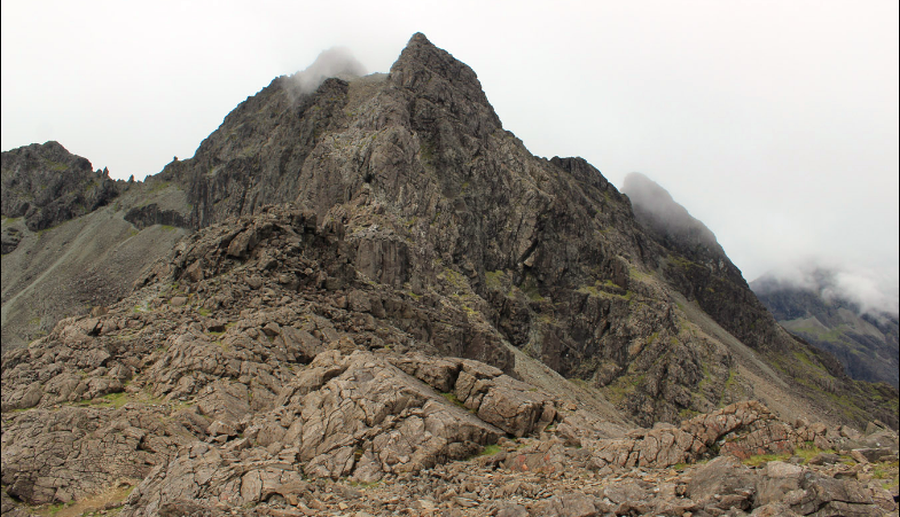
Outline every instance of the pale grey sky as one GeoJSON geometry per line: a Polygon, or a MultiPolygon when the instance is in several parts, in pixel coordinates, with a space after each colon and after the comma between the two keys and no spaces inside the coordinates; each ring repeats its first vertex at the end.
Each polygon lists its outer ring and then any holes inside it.
{"type": "Polygon", "coordinates": [[[749,281],[768,270],[812,258],[874,272],[896,292],[898,269],[898,175],[898,6],[891,1],[582,1],[333,2],[239,1],[149,2],[32,0],[2,3],[2,150],[54,139],[117,178],[155,174],[176,155],[186,159],[234,106],[278,77],[307,67],[321,51],[336,45],[347,46],[370,72],[387,70],[416,30],[475,70],[506,129],[513,131],[538,156],[584,156],[618,187],[628,172],[638,171],[657,181],[713,232],[749,281]]]}

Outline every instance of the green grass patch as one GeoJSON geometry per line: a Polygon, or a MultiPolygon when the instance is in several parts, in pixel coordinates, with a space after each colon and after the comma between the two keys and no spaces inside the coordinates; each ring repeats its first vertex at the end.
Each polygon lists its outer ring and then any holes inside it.
{"type": "Polygon", "coordinates": [[[773,461],[784,461],[790,458],[790,455],[786,454],[763,454],[761,455],[755,455],[743,461],[743,464],[752,467],[759,467],[773,461]]]}
{"type": "Polygon", "coordinates": [[[808,463],[811,459],[819,454],[824,453],[832,453],[836,452],[832,449],[822,450],[817,447],[813,446],[806,446],[799,448],[795,449],[794,455],[799,457],[803,459],[803,464],[808,463]]]}
{"type": "Polygon", "coordinates": [[[471,413],[474,413],[474,410],[467,408],[463,402],[459,400],[455,394],[451,392],[441,393],[444,398],[456,406],[461,408],[471,413]]]}
{"type": "Polygon", "coordinates": [[[729,375],[725,382],[724,387],[725,391],[727,392],[733,385],[735,381],[735,369],[730,369],[729,371],[729,375]]]}
{"type": "Polygon", "coordinates": [[[650,279],[653,275],[645,273],[634,267],[629,264],[629,277],[634,280],[641,282],[645,282],[650,279]]]}
{"type": "Polygon", "coordinates": [[[881,485],[885,490],[889,490],[900,485],[900,475],[898,475],[898,467],[900,467],[900,463],[896,460],[891,462],[880,462],[873,465],[874,467],[872,474],[873,479],[881,481],[881,485]]]}
{"type": "Polygon", "coordinates": [[[682,408],[679,412],[679,417],[683,420],[688,420],[700,414],[699,411],[688,408],[682,408]]]}
{"type": "Polygon", "coordinates": [[[491,444],[493,445],[488,445],[483,448],[481,452],[479,452],[478,456],[491,456],[497,454],[502,450],[500,446],[495,444],[491,444]]]}
{"type": "Polygon", "coordinates": [[[630,303],[634,296],[634,292],[626,289],[624,294],[610,291],[620,291],[624,289],[608,279],[603,282],[598,281],[593,285],[587,285],[579,287],[576,291],[580,293],[595,297],[614,298],[626,301],[630,303]]]}
{"type": "Polygon", "coordinates": [[[636,375],[632,373],[628,373],[618,378],[610,384],[602,388],[601,391],[604,394],[608,401],[615,405],[619,405],[627,398],[631,396],[637,391],[637,387],[643,383],[645,379],[645,374],[636,375]]]}
{"type": "Polygon", "coordinates": [[[119,408],[125,405],[128,401],[128,395],[124,392],[119,392],[117,393],[111,393],[100,397],[102,406],[119,408]]]}
{"type": "Polygon", "coordinates": [[[350,486],[363,490],[370,489],[380,485],[383,481],[362,482],[350,480],[349,483],[350,486]]]}
{"type": "Polygon", "coordinates": [[[118,392],[116,393],[111,393],[89,400],[82,400],[75,403],[76,406],[85,407],[112,408],[116,409],[120,408],[130,401],[130,397],[124,392],[118,392]]]}
{"type": "Polygon", "coordinates": [[[154,182],[150,189],[150,193],[155,193],[165,189],[169,187],[170,186],[170,182],[166,181],[157,181],[159,182],[154,182]]]}
{"type": "Polygon", "coordinates": [[[585,294],[589,296],[600,297],[601,295],[599,290],[594,286],[592,285],[580,286],[576,291],[582,294],[585,294]]]}
{"type": "Polygon", "coordinates": [[[487,271],[485,274],[485,278],[488,289],[495,290],[499,290],[503,289],[503,281],[505,277],[505,273],[501,269],[496,271],[487,271]]]}
{"type": "Polygon", "coordinates": [[[806,464],[817,455],[825,453],[833,454],[836,452],[832,449],[823,450],[812,445],[812,442],[806,442],[803,446],[795,448],[792,454],[765,454],[753,456],[743,461],[744,464],[753,467],[759,467],[771,461],[787,461],[791,456],[796,456],[802,459],[801,464],[806,464]]]}
{"type": "Polygon", "coordinates": [[[73,503],[55,503],[33,509],[34,514],[43,517],[51,517],[56,515],[62,510],[67,507],[73,503]]]}
{"type": "Polygon", "coordinates": [[[698,264],[694,262],[679,256],[674,256],[670,255],[668,258],[668,262],[670,266],[679,267],[677,268],[687,269],[695,267],[703,267],[698,264]]]}
{"type": "Polygon", "coordinates": [[[529,300],[536,302],[541,302],[546,300],[541,294],[537,281],[531,274],[527,274],[525,280],[519,288],[526,295],[529,300]]]}

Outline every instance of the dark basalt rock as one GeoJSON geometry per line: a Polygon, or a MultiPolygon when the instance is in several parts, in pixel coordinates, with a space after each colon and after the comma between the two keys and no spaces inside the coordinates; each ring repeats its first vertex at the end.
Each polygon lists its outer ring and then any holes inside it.
{"type": "Polygon", "coordinates": [[[110,179],[107,171],[93,171],[91,164],[87,159],[71,154],[59,143],[51,141],[42,145],[34,144],[2,153],[2,214],[9,218],[24,217],[28,229],[35,231],[46,229],[104,206],[119,195],[120,188],[116,182],[110,179]]]}
{"type": "Polygon", "coordinates": [[[22,231],[18,228],[4,226],[2,230],[2,241],[0,241],[0,254],[6,254],[15,250],[22,238],[22,231]]]}
{"type": "Polygon", "coordinates": [[[139,207],[132,208],[124,215],[124,219],[132,224],[139,229],[142,229],[156,224],[184,228],[190,228],[182,215],[176,211],[172,210],[161,210],[157,204],[153,203],[148,205],[139,207]]]}

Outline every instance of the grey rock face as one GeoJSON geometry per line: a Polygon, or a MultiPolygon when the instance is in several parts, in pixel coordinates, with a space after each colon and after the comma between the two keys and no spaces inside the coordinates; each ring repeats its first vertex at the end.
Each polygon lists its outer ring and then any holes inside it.
{"type": "Polygon", "coordinates": [[[14,251],[23,237],[21,228],[17,228],[12,224],[8,225],[10,226],[4,225],[2,229],[2,237],[0,237],[0,254],[6,254],[14,251]]]}

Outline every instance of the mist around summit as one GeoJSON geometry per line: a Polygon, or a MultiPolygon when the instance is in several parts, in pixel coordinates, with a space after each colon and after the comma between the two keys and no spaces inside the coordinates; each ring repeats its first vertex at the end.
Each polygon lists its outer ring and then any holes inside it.
{"type": "Polygon", "coordinates": [[[646,176],[640,173],[634,172],[626,176],[621,190],[631,199],[635,215],[645,226],[653,229],[672,241],[686,243],[703,247],[723,256],[725,253],[711,230],[702,222],[692,216],[685,207],[676,202],[667,190],[646,176]]]}
{"type": "Polygon", "coordinates": [[[896,387],[900,384],[898,356],[900,352],[900,326],[898,322],[896,283],[876,276],[870,271],[826,266],[807,263],[800,267],[772,272],[750,283],[750,287],[785,329],[813,345],[834,355],[842,364],[845,372],[853,378],[873,382],[881,381],[896,387]]]}
{"type": "Polygon", "coordinates": [[[326,78],[336,77],[347,80],[365,75],[367,71],[364,65],[358,61],[347,47],[337,46],[321,52],[314,62],[307,68],[293,75],[292,78],[298,85],[302,94],[310,94],[316,90],[326,78]]]}
{"type": "MultiPolygon", "coordinates": [[[[746,279],[757,294],[767,294],[773,290],[786,289],[799,289],[816,293],[827,301],[841,300],[852,304],[859,315],[868,314],[874,316],[881,314],[897,316],[900,312],[900,289],[896,270],[875,269],[853,264],[844,264],[825,258],[811,259],[801,262],[788,259],[783,264],[775,267],[757,279],[746,279]]],[[[727,250],[723,250],[712,231],[702,222],[692,216],[687,209],[674,200],[667,190],[643,174],[634,172],[626,176],[621,190],[631,199],[636,217],[649,227],[675,240],[687,241],[714,250],[724,255],[727,250]]]]}

